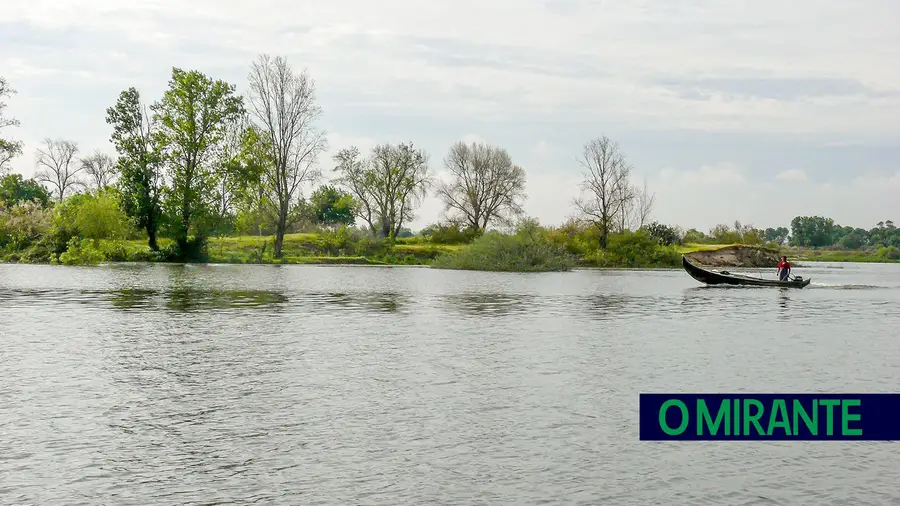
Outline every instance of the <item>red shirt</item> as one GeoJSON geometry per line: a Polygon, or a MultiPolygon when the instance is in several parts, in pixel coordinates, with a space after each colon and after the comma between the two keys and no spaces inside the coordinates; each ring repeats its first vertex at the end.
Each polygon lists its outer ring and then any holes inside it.
{"type": "Polygon", "coordinates": [[[783,260],[782,259],[779,263],[778,268],[779,270],[784,269],[789,269],[792,267],[791,266],[790,262],[783,260]]]}

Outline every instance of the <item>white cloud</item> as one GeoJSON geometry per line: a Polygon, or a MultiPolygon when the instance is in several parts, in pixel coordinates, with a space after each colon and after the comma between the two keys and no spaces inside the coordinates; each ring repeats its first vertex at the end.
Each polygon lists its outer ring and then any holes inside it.
{"type": "Polygon", "coordinates": [[[723,164],[717,168],[705,167],[696,170],[680,171],[666,170],[650,179],[651,189],[657,194],[654,218],[663,222],[706,231],[720,223],[732,224],[735,220],[761,227],[788,226],[792,218],[799,215],[822,215],[832,217],[837,223],[868,228],[896,207],[896,200],[900,186],[900,172],[890,177],[860,176],[853,185],[838,184],[828,181],[782,178],[778,182],[748,181],[735,176],[741,172],[731,164],[723,164]],[[717,184],[703,184],[711,178],[719,177],[717,184]]]}
{"type": "Polygon", "coordinates": [[[777,174],[775,179],[778,181],[793,181],[804,182],[808,181],[808,177],[804,171],[799,169],[791,169],[777,174]]]}
{"type": "MultiPolygon", "coordinates": [[[[559,130],[571,131],[581,139],[633,130],[710,132],[814,140],[826,144],[860,145],[900,140],[900,16],[900,8],[894,0],[872,0],[863,4],[838,0],[813,0],[740,2],[637,0],[631,2],[474,0],[433,0],[424,8],[411,0],[306,2],[214,0],[122,2],[118,0],[28,0],[4,4],[0,68],[19,94],[9,101],[8,111],[23,122],[11,134],[26,142],[26,154],[15,161],[16,171],[31,174],[34,149],[44,136],[73,138],[84,152],[110,148],[104,113],[122,87],[136,85],[152,100],[162,92],[172,66],[195,68],[246,88],[247,66],[258,52],[286,55],[297,68],[307,67],[316,80],[331,146],[321,165],[329,170],[333,152],[354,143],[365,153],[378,142],[412,141],[429,149],[435,171],[451,142],[476,138],[458,133],[478,131],[478,138],[499,142],[528,170],[529,211],[547,223],[564,219],[577,192],[577,152],[558,143],[559,130]]],[[[864,221],[897,208],[893,201],[881,197],[897,179],[860,179],[848,186],[856,171],[868,169],[869,159],[855,165],[837,161],[823,181],[805,173],[789,166],[766,167],[770,172],[758,176],[762,163],[716,164],[721,155],[695,163],[645,168],[665,221],[703,225],[736,219],[784,221],[789,213],[810,214],[815,209],[832,209],[836,219],[864,221]],[[791,186],[759,183],[774,178],[791,186]]],[[[420,212],[422,222],[434,221],[440,206],[430,200],[420,212]]],[[[660,148],[649,141],[628,149],[653,151],[660,148]]],[[[794,159],[789,165],[814,166],[794,159]]]]}

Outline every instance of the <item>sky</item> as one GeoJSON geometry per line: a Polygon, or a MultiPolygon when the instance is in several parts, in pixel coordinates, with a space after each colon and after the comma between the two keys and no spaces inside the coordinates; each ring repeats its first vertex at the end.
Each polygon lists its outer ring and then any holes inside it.
{"type": "MultiPolygon", "coordinates": [[[[353,144],[365,151],[379,143],[411,142],[429,152],[431,167],[440,178],[446,151],[458,140],[486,142],[504,147],[527,174],[526,212],[546,224],[558,224],[574,214],[583,169],[577,161],[585,143],[603,135],[617,142],[633,168],[633,178],[655,195],[653,220],[705,231],[717,224],[738,221],[760,227],[787,226],[796,215],[825,215],[841,224],[869,228],[881,220],[900,220],[900,2],[893,0],[736,0],[724,1],[660,0],[453,0],[312,1],[160,0],[0,0],[0,72],[18,92],[8,100],[7,113],[22,123],[2,133],[25,142],[25,153],[13,162],[14,171],[32,175],[36,149],[45,137],[75,140],[84,155],[99,150],[113,154],[105,112],[125,87],[136,86],[149,101],[160,98],[174,67],[198,70],[246,91],[249,65],[261,53],[284,56],[298,71],[306,69],[315,81],[330,151],[319,159],[322,171],[333,178],[332,153],[353,144]]],[[[418,210],[413,229],[441,219],[441,202],[431,196],[418,210]]]]}

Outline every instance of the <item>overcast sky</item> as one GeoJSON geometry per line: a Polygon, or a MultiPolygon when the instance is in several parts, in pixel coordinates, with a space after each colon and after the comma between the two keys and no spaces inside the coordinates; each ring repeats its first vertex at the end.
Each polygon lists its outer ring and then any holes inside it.
{"type": "MultiPolygon", "coordinates": [[[[656,197],[655,220],[703,230],[737,220],[763,227],[785,225],[797,214],[830,216],[840,223],[868,228],[884,219],[900,220],[900,2],[893,0],[740,0],[716,1],[486,0],[372,1],[352,0],[189,0],[0,0],[0,72],[16,91],[6,112],[22,121],[20,127],[3,132],[25,142],[25,155],[13,161],[14,170],[31,176],[36,146],[46,136],[76,140],[84,153],[100,149],[113,153],[104,112],[123,88],[136,85],[149,100],[159,98],[175,65],[229,81],[245,92],[249,63],[261,52],[285,56],[297,69],[307,68],[316,82],[332,153],[353,143],[365,151],[376,143],[410,141],[426,149],[437,172],[450,145],[458,139],[478,139],[504,146],[528,174],[526,211],[548,224],[559,223],[572,213],[581,173],[577,160],[585,141],[604,134],[617,141],[634,167],[636,180],[645,180],[656,197]]],[[[439,219],[441,207],[432,197],[421,208],[414,229],[439,219]]],[[[326,175],[334,167],[329,155],[320,160],[326,175]]]]}

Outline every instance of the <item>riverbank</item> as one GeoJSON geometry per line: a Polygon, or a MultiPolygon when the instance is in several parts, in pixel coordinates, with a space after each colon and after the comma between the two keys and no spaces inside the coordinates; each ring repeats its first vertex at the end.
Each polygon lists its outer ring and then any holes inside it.
{"type": "MultiPolygon", "coordinates": [[[[900,263],[900,251],[895,248],[884,248],[869,250],[817,250],[793,247],[782,247],[775,249],[753,245],[727,244],[686,244],[678,247],[679,253],[695,257],[710,257],[715,252],[724,250],[728,248],[743,248],[764,249],[775,252],[778,257],[782,255],[787,256],[793,263],[802,262],[826,262],[843,263],[847,262],[870,263],[900,263]]],[[[722,264],[722,266],[743,266],[754,267],[757,265],[740,265],[722,264]]]]}
{"type": "MultiPolygon", "coordinates": [[[[473,243],[435,244],[421,237],[400,238],[393,243],[345,235],[338,232],[319,233],[299,233],[285,235],[282,259],[273,258],[273,238],[269,236],[239,236],[210,238],[203,258],[194,261],[200,263],[241,264],[364,265],[382,266],[391,265],[430,266],[452,268],[476,268],[471,259],[466,262],[449,261],[473,252],[473,243]]],[[[558,254],[568,258],[567,265],[574,267],[607,268],[680,268],[680,255],[686,255],[701,264],[713,267],[770,267],[776,265],[779,255],[786,255],[795,262],[839,262],[891,263],[900,261],[887,251],[808,250],[788,247],[775,249],[757,245],[725,244],[687,244],[676,246],[649,246],[636,235],[615,239],[606,250],[585,247],[573,238],[556,237],[548,239],[559,244],[558,254]]],[[[160,239],[160,252],[152,252],[144,239],[83,241],[80,251],[61,258],[62,263],[83,264],[102,262],[166,262],[165,251],[173,245],[170,240],[160,239]]],[[[52,263],[49,257],[25,251],[0,255],[0,263],[52,263]]],[[[513,264],[513,267],[484,265],[482,270],[530,270],[513,264]]],[[[475,260],[489,260],[480,255],[475,260]]]]}

